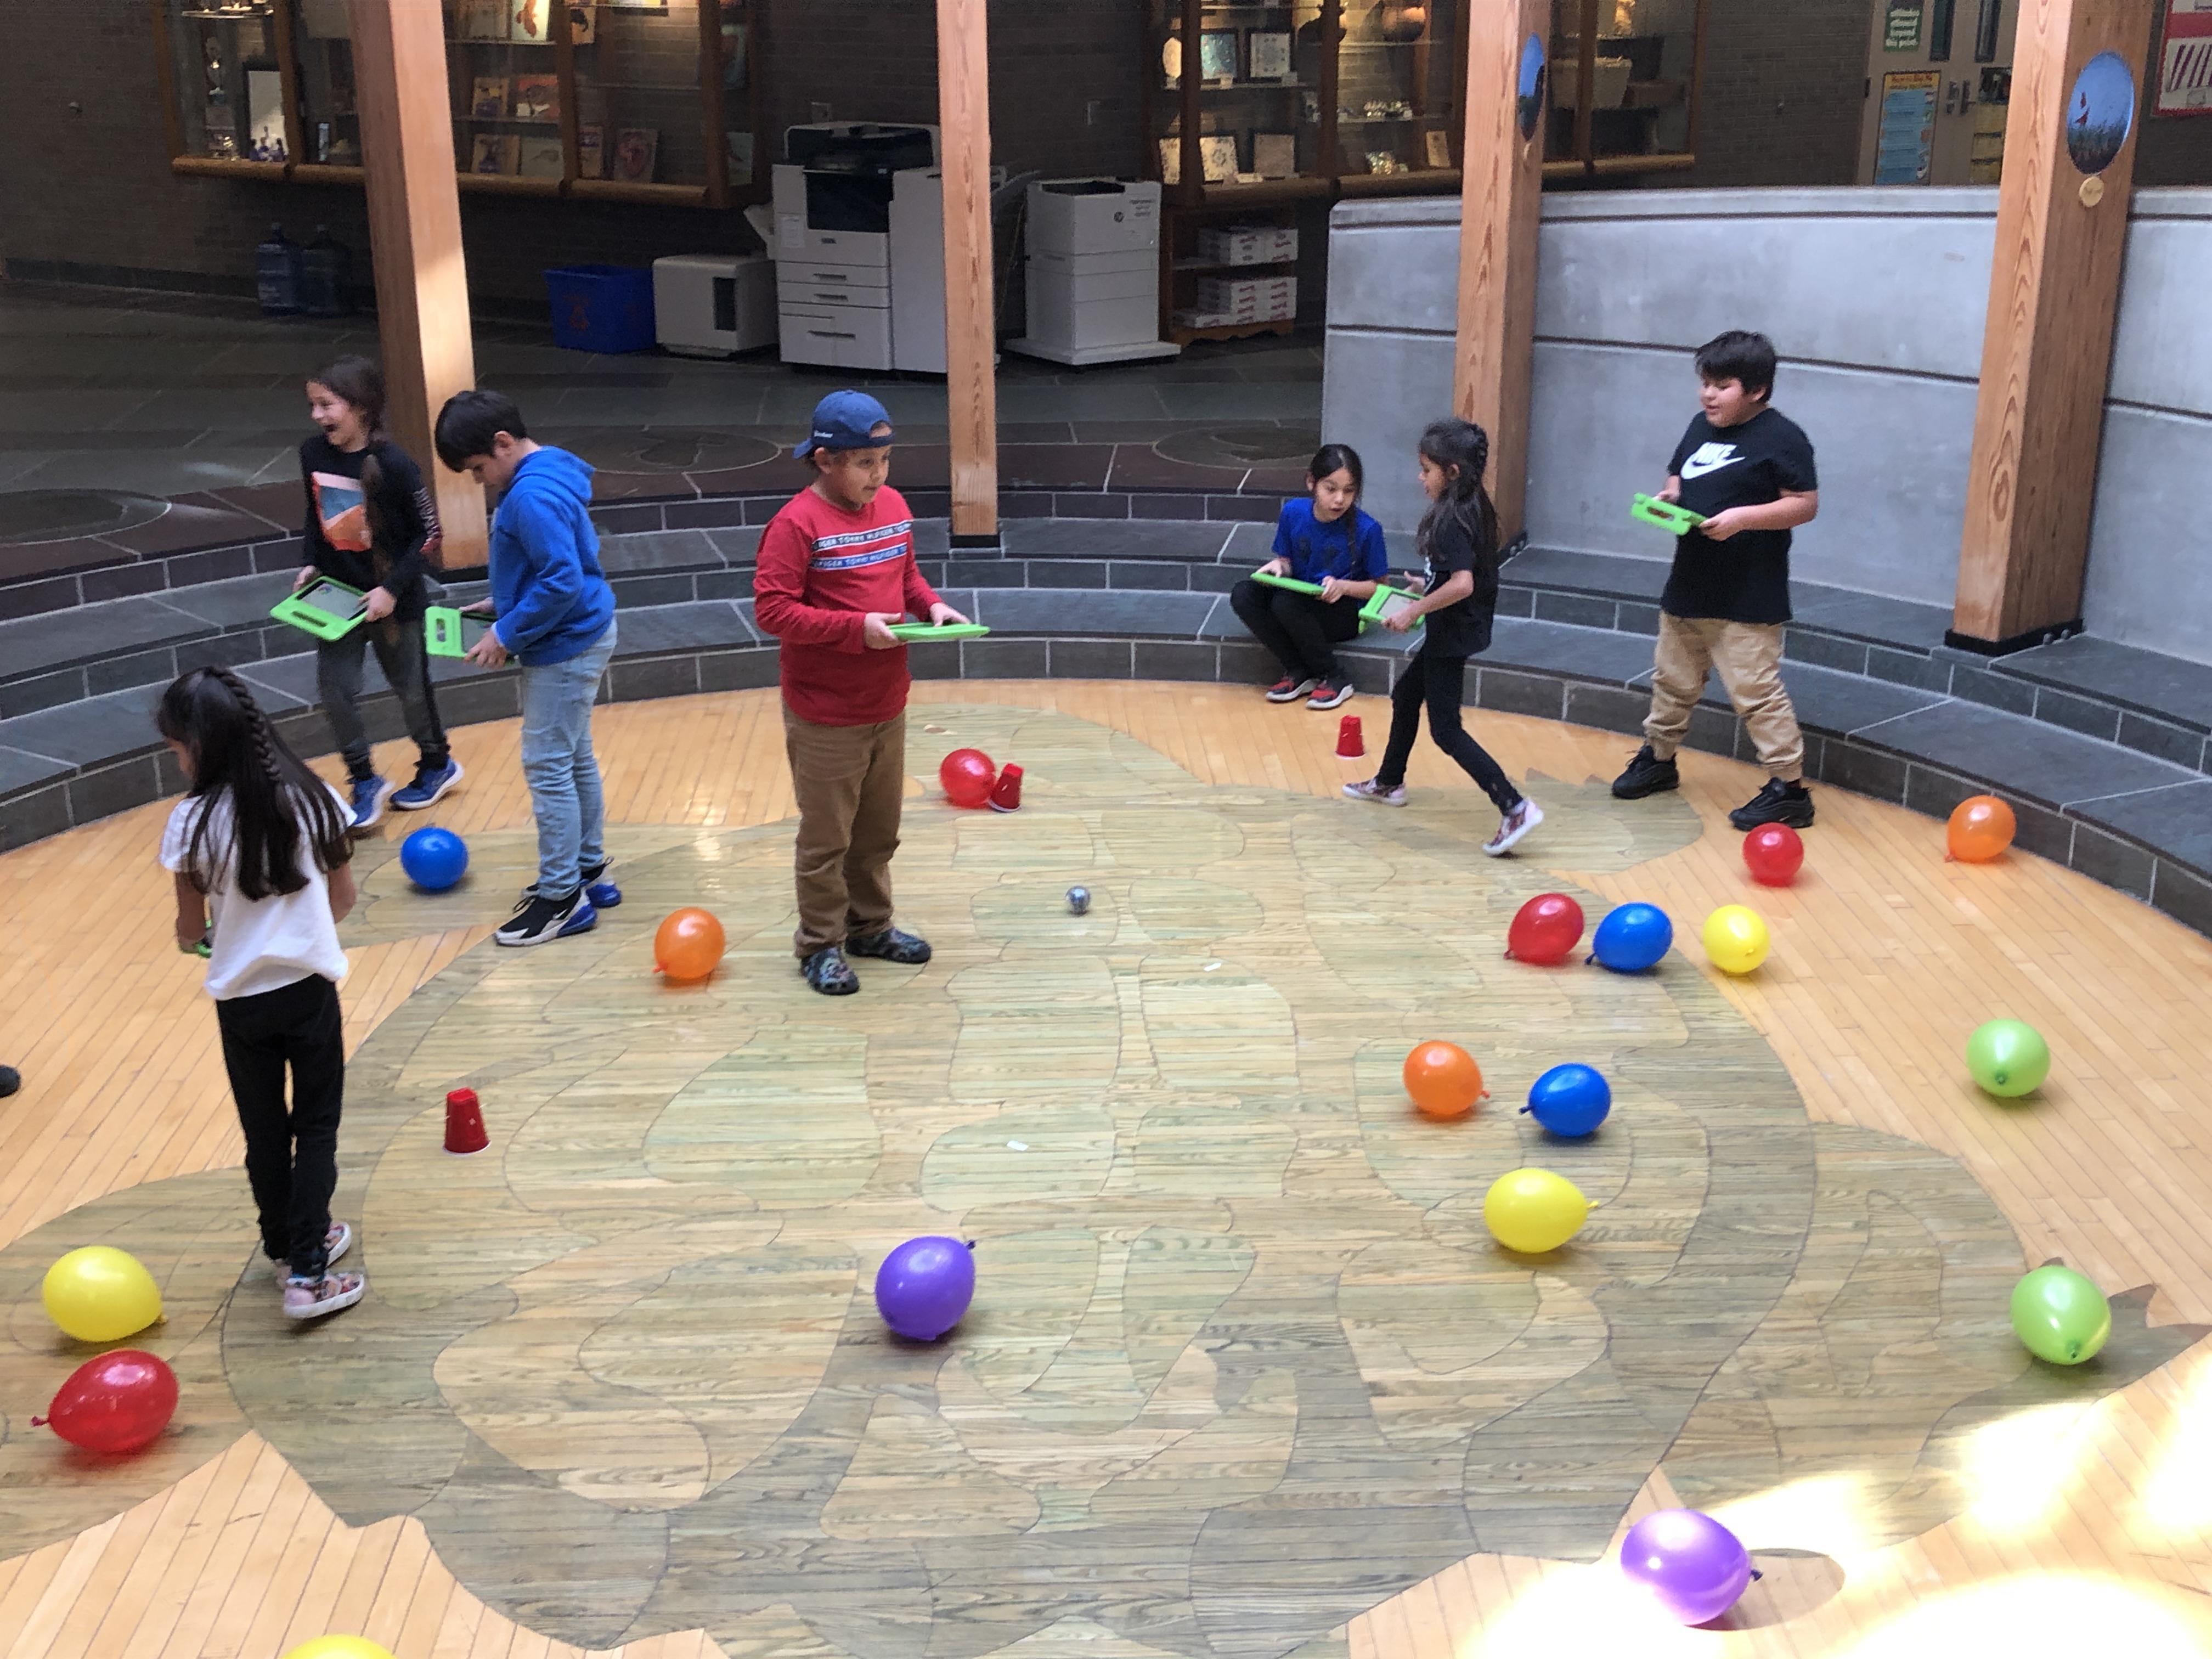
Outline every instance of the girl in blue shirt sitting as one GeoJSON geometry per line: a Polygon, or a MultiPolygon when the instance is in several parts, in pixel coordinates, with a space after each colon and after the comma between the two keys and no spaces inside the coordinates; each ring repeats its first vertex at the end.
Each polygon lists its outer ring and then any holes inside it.
{"type": "Polygon", "coordinates": [[[1309,497],[1286,501],[1279,517],[1271,558],[1260,573],[1288,576],[1321,586],[1318,596],[1303,593],[1245,579],[1237,582],[1229,597],[1235,613],[1281,664],[1285,674],[1266,694],[1270,702],[1289,702],[1304,696],[1311,710],[1336,708],[1353,694],[1339,669],[1333,647],[1358,635],[1360,608],[1389,571],[1382,526],[1356,505],[1364,477],[1360,457],[1349,446],[1329,443],[1316,453],[1308,472],[1309,497]]]}

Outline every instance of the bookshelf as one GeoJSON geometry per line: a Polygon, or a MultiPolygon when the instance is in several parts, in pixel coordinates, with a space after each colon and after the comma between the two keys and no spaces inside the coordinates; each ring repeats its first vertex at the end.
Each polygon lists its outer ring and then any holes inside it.
{"type": "MultiPolygon", "coordinates": [[[[725,208],[768,198],[759,76],[765,0],[443,0],[455,165],[459,187],[468,192],[725,208]]],[[[177,173],[359,186],[362,155],[346,0],[151,0],[172,169],[177,173]]]]}

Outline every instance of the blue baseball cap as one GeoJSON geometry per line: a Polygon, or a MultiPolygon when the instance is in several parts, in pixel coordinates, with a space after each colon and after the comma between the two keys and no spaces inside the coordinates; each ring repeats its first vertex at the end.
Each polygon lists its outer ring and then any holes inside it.
{"type": "Polygon", "coordinates": [[[894,441],[892,433],[874,434],[875,427],[890,425],[888,411],[878,400],[860,391],[846,390],[830,393],[818,403],[812,417],[810,438],[793,450],[794,459],[805,459],[817,448],[836,451],[864,449],[885,446],[894,441]]]}

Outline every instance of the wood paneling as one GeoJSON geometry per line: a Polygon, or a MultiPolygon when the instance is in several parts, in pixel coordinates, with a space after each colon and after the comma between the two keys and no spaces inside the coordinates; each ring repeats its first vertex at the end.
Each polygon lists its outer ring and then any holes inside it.
{"type": "Polygon", "coordinates": [[[436,414],[448,396],[475,386],[469,300],[461,236],[442,7],[434,0],[349,0],[382,362],[388,392],[387,424],[398,442],[420,461],[435,497],[444,533],[443,562],[455,568],[483,563],[488,540],[483,492],[473,482],[439,464],[431,438],[436,414]]]}
{"type": "Polygon", "coordinates": [[[2099,52],[2114,52],[2140,82],[2153,9],[2141,0],[2022,0],[2017,21],[2011,93],[1954,616],[1955,635],[1987,644],[2033,641],[2039,631],[2079,621],[2136,142],[2144,112],[2138,106],[2126,143],[2103,173],[2087,179],[2070,158],[2066,140],[2069,100],[2081,69],[2099,52]]]}
{"type": "MultiPolygon", "coordinates": [[[[1629,1473],[1645,1506],[1729,1503],[1768,1577],[1726,1631],[1671,1633],[1620,1601],[1613,1571],[1483,1543],[1302,1651],[1420,1659],[1591,1651],[1863,1656],[1914,1651],[1946,1620],[1995,1644],[2091,1626],[2148,1656],[2212,1644],[2212,1518],[2197,1473],[2212,1364],[2171,1321],[2212,1322],[2212,1167],[2189,1128],[2212,1046],[2200,1006],[2212,945],[2131,900],[2035,858],[1945,864],[1939,824],[1827,789],[1795,886],[1750,887],[1723,812],[1757,786],[1751,768],[1686,754],[1682,795],[1623,807],[1604,793],[1625,739],[1482,712],[1471,723],[1553,816],[1514,860],[1479,859],[1490,812],[1455,768],[1419,746],[1403,812],[1337,805],[1334,726],[1237,687],[951,683],[916,686],[911,770],[958,740],[1031,765],[1024,814],[955,816],[918,800],[900,865],[902,902],[935,934],[942,960],[921,975],[863,963],[863,997],[825,1006],[788,975],[785,843],[766,830],[792,811],[774,691],[604,708],[595,723],[631,903],[596,935],[536,951],[467,954],[531,862],[514,721],[457,732],[470,781],[432,815],[471,838],[476,879],[444,900],[406,893],[388,863],[407,817],[368,844],[346,1010],[358,1057],[345,1171],[375,1290],[319,1340],[284,1333],[250,1280],[229,1297],[230,1343],[262,1324],[308,1368],[282,1422],[289,1459],[257,1434],[106,1511],[78,1476],[44,1492],[87,1511],[82,1530],[0,1564],[0,1627],[29,1656],[275,1656],[320,1629],[362,1629],[406,1658],[615,1649],[624,1632],[563,1646],[471,1594],[501,1556],[548,1560],[590,1492],[649,1496],[685,1457],[719,1471],[818,1363],[843,1369],[765,1492],[734,1499],[720,1528],[759,1528],[820,1474],[805,1461],[850,1426],[861,1443],[809,1550],[891,1559],[918,1535],[972,1532],[979,1562],[1047,1547],[1072,1510],[1029,1518],[1030,1471],[1143,1452],[1131,1436],[1182,1434],[1169,1457],[1115,1471],[1090,1504],[1137,1537],[1205,1498],[1258,1611],[1214,1636],[1249,1639],[1308,1591],[1269,1565],[1364,1559],[1378,1585],[1419,1560],[1383,1472],[1439,1435],[1490,1364],[1471,1349],[1516,1295],[1514,1273],[1455,1285],[1465,1218],[1432,1203],[1418,1237],[1390,1237],[1407,1194],[1512,1121],[1510,1097],[1555,1044],[1605,1044],[1632,1155],[1579,1257],[1560,1263],[1529,1327],[1565,1353],[1600,1275],[1625,1275],[1657,1318],[1681,1221],[1649,1194],[1696,1187],[1705,1217],[1806,1206],[1782,1293],[1638,1476],[1632,1425],[1596,1394],[1517,1441],[1531,1461],[1575,1452],[1584,1486],[1629,1473]],[[362,1346],[412,1286],[473,1297],[461,1278],[546,1224],[608,1237],[531,1272],[418,1388],[526,1462],[580,1472],[544,1491],[533,1526],[443,1557],[417,1519],[347,1526],[324,1501],[379,1472],[359,1446],[400,1422],[346,1394],[422,1337],[432,1303],[362,1346]],[[817,1250],[907,1231],[902,1189],[993,1220],[994,1322],[929,1386],[853,1326],[821,1360],[817,1250]],[[1322,1449],[1370,1408],[1268,1380],[1306,1363],[1262,1343],[1209,1353],[1220,1380],[1192,1391],[1181,1333],[1230,1274],[1290,1306],[1330,1295],[1384,1431],[1362,1456],[1366,1522],[1317,1538],[1278,1526],[1328,1501],[1322,1449]],[[1658,984],[1502,965],[1482,944],[1535,886],[1662,903],[1686,942],[1658,984]],[[1992,1301],[2018,1263],[2057,1255],[2118,1292],[2116,1361],[2102,1379],[2018,1367],[1992,1301]],[[1364,1041],[1435,1024],[1475,1040],[1498,1097],[1459,1133],[1367,1111],[1364,1041]],[[486,1084],[507,1165],[444,1162],[426,1122],[448,1068],[483,1066],[564,1030],[571,1070],[634,1030],[653,1051],[592,1081],[486,1084]],[[627,955],[677,889],[712,894],[735,928],[727,981],[672,1006],[627,955]],[[1999,1012],[2045,1030],[2059,1065],[2039,1097],[1999,1105],[1963,1082],[1963,1033],[1999,1012]],[[1703,967],[1695,920],[1720,902],[1752,902],[1774,929],[1774,957],[1741,981],[1703,967]],[[1111,1222],[1177,1193],[1218,1231],[1185,1219],[1148,1286],[1111,1222]],[[625,1122],[667,1086],[682,1089],[650,1179],[619,1179],[625,1122]],[[1180,1414],[1097,1417],[1117,1353],[1180,1414]],[[742,1186],[762,1207],[714,1222],[659,1212],[706,1178],[742,1186]],[[1100,1144],[1132,1147],[1079,1228],[1036,1182],[1084,1190],[1100,1144]],[[723,1418],[697,1404],[732,1340],[748,1345],[746,1411],[723,1418]],[[593,1406],[674,1389],[690,1406],[601,1437],[593,1406]],[[767,1061],[781,1024],[791,1060],[667,1082],[706,1043],[767,1061]],[[1096,858],[1094,939],[1067,934],[1063,872],[1096,858]],[[1686,1131],[1696,1114],[1793,1086],[1803,1107],[1686,1131]],[[1352,1263],[1323,1259],[1348,1192],[1372,1238],[1352,1263]],[[1297,1218],[1279,1247],[1246,1212],[1279,1179],[1297,1218]],[[483,1170],[493,1182],[477,1205],[399,1211],[483,1170]],[[499,1116],[534,1088],[555,1103],[528,1135],[499,1116]],[[662,1279],[714,1310],[701,1348],[662,1279]],[[1069,975],[1101,948],[1111,988],[1103,1002],[1069,975]],[[1060,1426],[1042,1443],[1021,1414],[1046,1395],[1060,1426]],[[1284,1489],[1271,1462],[1291,1422],[1299,1461],[1284,1489]],[[842,1036],[889,1048],[852,1078],[842,1036]],[[891,1173],[875,1195],[843,1198],[874,1158],[891,1173]],[[726,1282],[705,1268],[728,1251],[763,1270],[726,1282]],[[958,1027],[951,1069],[929,1081],[927,1053],[958,1027]],[[1118,1293],[1069,1303],[1111,1260],[1118,1293]],[[1345,1100],[1362,1103],[1349,1135],[1322,1131],[1345,1100]],[[1221,1247],[1249,1233],[1261,1247],[1248,1267],[1221,1247]],[[2053,1374],[2084,1392],[2023,1395],[2053,1374]]],[[[155,805],[0,857],[0,1000],[27,1086],[0,1108],[0,1241],[171,1175],[237,1182],[235,1131],[195,966],[167,947],[155,805]]],[[[629,1658],[891,1652],[763,1596],[712,1644],[690,1628],[620,1650],[629,1658]]],[[[1206,1650],[1121,1634],[1127,1607],[1032,1637],[1017,1659],[1206,1650]]],[[[648,1507],[611,1530],[568,1605],[603,1594],[663,1512],[648,1507]]],[[[673,1565],[661,1595],[709,1613],[716,1583],[673,1565]]],[[[1711,1293],[1738,1303],[1757,1266],[1740,1240],[1711,1293]]],[[[278,1358],[256,1336],[230,1362],[248,1380],[278,1358]]],[[[1618,1331],[1607,1364],[1625,1377],[1642,1361],[1618,1331]]],[[[1707,1340],[1690,1318],[1663,1367],[1707,1340]]],[[[1081,1551],[1084,1582],[1124,1558],[1081,1551]]],[[[174,1279],[174,1324],[202,1294],[174,1279]]]]}
{"type": "Polygon", "coordinates": [[[1524,528],[1544,123],[1540,110],[1531,137],[1522,131],[1516,107],[1523,44],[1532,37],[1550,49],[1550,0],[1506,0],[1506,3],[1475,5],[1469,15],[1454,390],[1454,411],[1485,428],[1492,442],[1492,489],[1504,540],[1510,542],[1524,528]]]}
{"type": "Polygon", "coordinates": [[[937,0],[939,121],[942,132],[948,409],[952,534],[995,538],[999,529],[995,376],[994,271],[990,204],[990,125],[986,0],[937,0]]]}

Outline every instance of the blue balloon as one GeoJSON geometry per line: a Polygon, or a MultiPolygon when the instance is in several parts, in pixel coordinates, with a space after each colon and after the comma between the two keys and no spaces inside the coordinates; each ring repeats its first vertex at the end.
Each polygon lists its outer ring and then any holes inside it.
{"type": "Polygon", "coordinates": [[[1650,968],[1662,959],[1671,947],[1674,929],[1665,912],[1649,903],[1632,902],[1613,908],[1601,921],[1593,938],[1592,959],[1618,972],[1635,972],[1650,968]]]}
{"type": "Polygon", "coordinates": [[[470,862],[467,846],[461,837],[449,830],[434,826],[417,830],[406,837],[400,849],[400,860],[406,875],[419,889],[434,893],[454,887],[465,873],[470,862]]]}
{"type": "Polygon", "coordinates": [[[1528,1104],[1521,1110],[1534,1116],[1546,1130],[1563,1137],[1583,1137],[1594,1132],[1608,1116],[1611,1105],[1610,1088],[1601,1073],[1585,1065],[1570,1063],[1553,1067],[1537,1079],[1529,1090],[1528,1104]]]}
{"type": "Polygon", "coordinates": [[[956,1238],[922,1236],[897,1246],[884,1261],[875,1281],[874,1294],[880,1316],[896,1333],[910,1340],[933,1341],[953,1328],[965,1313],[974,1293],[976,1278],[971,1248],[956,1238]]]}

